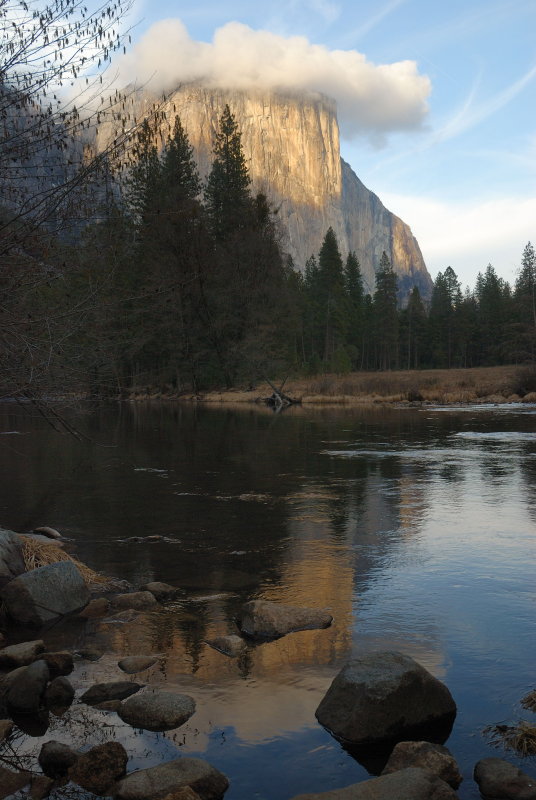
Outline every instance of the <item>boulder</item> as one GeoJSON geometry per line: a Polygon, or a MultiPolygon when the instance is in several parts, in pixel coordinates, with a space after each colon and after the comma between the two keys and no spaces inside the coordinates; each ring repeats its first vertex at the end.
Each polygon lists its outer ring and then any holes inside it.
{"type": "Polygon", "coordinates": [[[502,759],[490,757],[480,760],[474,767],[474,779],[478,785],[481,794],[488,800],[536,800],[536,778],[532,778],[514,765],[502,759]]]}
{"type": "Polygon", "coordinates": [[[58,676],[51,681],[45,690],[44,701],[47,708],[60,708],[64,709],[69,707],[73,702],[75,691],[69,680],[64,676],[58,676]]]}
{"type": "Polygon", "coordinates": [[[84,609],[80,612],[80,616],[89,619],[99,618],[105,616],[110,609],[111,605],[109,600],[103,596],[98,598],[93,598],[84,609]]]}
{"type": "Polygon", "coordinates": [[[132,773],[118,783],[115,796],[116,800],[156,800],[185,787],[189,787],[198,794],[201,800],[219,800],[228,788],[229,782],[225,776],[207,762],[197,758],[184,757],[147,769],[132,773]]]}
{"type": "Polygon", "coordinates": [[[30,800],[44,800],[49,797],[50,794],[54,785],[54,780],[41,774],[40,776],[33,776],[29,796],[30,800]]]}
{"type": "Polygon", "coordinates": [[[142,591],[138,592],[134,592],[121,594],[116,595],[112,600],[112,606],[116,609],[126,609],[145,610],[153,607],[157,605],[157,601],[154,595],[148,591],[142,591]]]}
{"type": "Polygon", "coordinates": [[[415,742],[411,741],[404,741],[398,743],[393,750],[382,773],[384,775],[409,767],[419,767],[427,770],[447,783],[456,790],[463,780],[456,761],[448,749],[441,745],[424,741],[415,742]]]}
{"type": "Polygon", "coordinates": [[[206,641],[206,644],[229,657],[236,657],[247,651],[247,643],[240,637],[234,634],[230,635],[217,637],[206,641]]]}
{"type": "Polygon", "coordinates": [[[31,778],[31,774],[27,772],[14,772],[5,768],[0,765],[0,800],[2,800],[11,796],[30,783],[31,778]]]}
{"type": "Polygon", "coordinates": [[[200,796],[194,791],[189,787],[184,787],[173,791],[165,796],[164,800],[200,800],[200,796]]]}
{"type": "Polygon", "coordinates": [[[42,535],[50,539],[57,540],[62,539],[62,535],[55,529],[51,527],[47,526],[41,526],[33,529],[33,533],[42,535]]]}
{"type": "Polygon", "coordinates": [[[9,646],[0,650],[0,668],[14,668],[29,665],[39,657],[41,657],[45,647],[43,640],[33,640],[9,646]]]}
{"type": "Polygon", "coordinates": [[[11,732],[13,728],[13,724],[11,720],[0,720],[0,744],[7,739],[11,732]]]}
{"type": "Polygon", "coordinates": [[[94,685],[80,696],[80,701],[92,706],[113,700],[124,700],[140,690],[143,684],[127,681],[116,681],[112,682],[94,684],[94,685]]]}
{"type": "Polygon", "coordinates": [[[19,624],[37,628],[52,622],[63,616],[79,610],[85,606],[90,598],[89,591],[78,568],[71,561],[63,561],[38,568],[13,579],[0,590],[0,597],[3,601],[9,617],[19,624]]]}
{"type": "Polygon", "coordinates": [[[364,744],[410,737],[415,731],[429,726],[438,725],[454,718],[456,711],[456,705],[447,687],[411,658],[398,652],[387,651],[366,654],[351,661],[336,676],[316,711],[317,720],[338,738],[356,744],[364,744]]]}
{"type": "Polygon", "coordinates": [[[55,779],[65,776],[78,759],[79,753],[72,748],[65,744],[57,741],[51,740],[43,745],[38,757],[38,762],[44,774],[49,777],[55,779]]]}
{"type": "Polygon", "coordinates": [[[50,673],[52,679],[60,676],[70,675],[74,668],[73,654],[64,650],[60,652],[42,652],[39,657],[47,663],[50,673]]]}
{"type": "Polygon", "coordinates": [[[85,753],[81,754],[68,772],[69,779],[86,790],[98,795],[104,795],[116,780],[125,774],[128,757],[126,750],[120,743],[112,741],[95,746],[85,753]]]}
{"type": "Polygon", "coordinates": [[[141,587],[141,591],[147,591],[153,594],[157,601],[164,602],[173,599],[180,593],[180,589],[163,582],[154,581],[146,584],[141,587]]]}
{"type": "Polygon", "coordinates": [[[310,629],[320,629],[329,627],[333,621],[333,617],[327,611],[308,608],[302,608],[259,600],[247,602],[242,608],[239,623],[240,629],[247,637],[263,639],[273,639],[281,637],[291,632],[310,629]]]}
{"type": "Polygon", "coordinates": [[[26,571],[22,550],[22,542],[19,536],[12,531],[0,528],[0,588],[9,582],[26,571]]]}
{"type": "Polygon", "coordinates": [[[43,705],[43,698],[49,678],[49,671],[45,662],[41,660],[35,662],[28,666],[15,670],[18,674],[9,687],[6,696],[6,707],[10,713],[36,714],[43,705]]]}
{"type": "Polygon", "coordinates": [[[136,728],[154,731],[161,731],[174,729],[185,723],[195,712],[195,703],[193,699],[186,695],[151,687],[147,687],[141,692],[129,698],[122,703],[118,713],[121,719],[136,728]]]}
{"type": "Polygon", "coordinates": [[[451,787],[439,778],[423,769],[414,767],[405,769],[343,788],[321,793],[309,793],[296,796],[291,800],[457,800],[458,796],[451,787]]]}
{"type": "Polygon", "coordinates": [[[128,674],[134,674],[146,670],[158,662],[158,658],[154,656],[132,656],[126,657],[118,662],[119,669],[128,674]]]}

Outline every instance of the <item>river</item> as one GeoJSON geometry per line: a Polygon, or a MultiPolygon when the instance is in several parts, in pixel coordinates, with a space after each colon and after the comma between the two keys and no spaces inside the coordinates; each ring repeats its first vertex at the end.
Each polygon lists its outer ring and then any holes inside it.
{"type": "Polygon", "coordinates": [[[214,408],[161,402],[112,404],[88,409],[80,416],[68,411],[83,439],[56,433],[30,408],[8,403],[0,405],[0,523],[20,532],[51,524],[71,540],[77,557],[96,570],[139,584],[156,579],[185,589],[180,601],[128,621],[89,623],[85,629],[51,631],[47,636],[52,647],[98,642],[107,652],[98,662],[79,661],[75,675],[78,687],[123,677],[116,665],[119,655],[157,652],[161,659],[149,676],[150,682],[180,689],[195,698],[198,710],[185,726],[169,734],[134,732],[115,715],[75,704],[62,718],[53,718],[46,736],[17,736],[16,750],[30,767],[42,742],[53,738],[86,746],[114,738],[126,745],[131,759],[128,769],[150,766],[184,754],[204,757],[232,781],[225,800],[287,800],[300,792],[325,791],[366,779],[372,766],[358,762],[316,722],[314,711],[336,673],[352,655],[375,650],[399,650],[412,656],[448,685],[459,710],[447,745],[457,759],[465,778],[458,792],[463,800],[480,797],[471,776],[474,763],[483,756],[503,756],[534,774],[535,762],[494,748],[484,730],[488,725],[536,717],[520,707],[521,697],[536,686],[535,544],[536,516],[536,408],[530,405],[452,408],[292,408],[279,416],[256,406],[214,408]],[[256,598],[330,609],[335,623],[328,630],[300,632],[250,649],[245,657],[230,660],[204,643],[211,636],[234,631],[234,619],[243,602],[256,598]]]}

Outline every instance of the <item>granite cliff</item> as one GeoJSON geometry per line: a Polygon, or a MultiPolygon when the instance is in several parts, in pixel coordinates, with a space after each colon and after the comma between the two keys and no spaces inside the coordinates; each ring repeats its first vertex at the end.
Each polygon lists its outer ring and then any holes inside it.
{"type": "MultiPolygon", "coordinates": [[[[430,294],[432,284],[417,241],[406,224],[383,206],[379,198],[366,188],[350,167],[340,156],[339,130],[335,102],[320,94],[297,94],[213,89],[195,85],[185,85],[168,96],[163,108],[166,118],[161,130],[162,137],[166,137],[176,113],[180,116],[194,149],[200,172],[203,177],[208,173],[212,159],[212,142],[224,105],[229,105],[240,126],[244,151],[255,191],[264,190],[277,210],[284,234],[284,244],[298,268],[303,269],[307,258],[318,251],[328,226],[335,230],[343,256],[354,249],[360,261],[367,290],[374,290],[374,274],[384,249],[399,277],[401,293],[405,294],[416,284],[426,297],[430,294]]],[[[139,117],[152,109],[154,98],[140,91],[135,101],[134,113],[139,117]]],[[[104,127],[100,133],[101,140],[108,135],[104,127]]]]}

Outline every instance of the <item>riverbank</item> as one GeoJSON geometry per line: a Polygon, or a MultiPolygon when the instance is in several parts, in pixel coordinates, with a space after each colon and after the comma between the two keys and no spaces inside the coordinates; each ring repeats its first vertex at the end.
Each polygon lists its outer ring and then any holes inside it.
{"type": "MultiPolygon", "coordinates": [[[[536,402],[536,368],[529,366],[509,365],[463,369],[425,370],[406,370],[383,372],[355,372],[344,375],[330,374],[318,375],[305,378],[288,378],[284,384],[284,393],[303,404],[314,405],[354,405],[376,403],[421,403],[446,404],[536,402]]],[[[260,381],[254,386],[212,391],[196,395],[186,394],[181,395],[158,392],[133,392],[131,399],[165,398],[210,403],[251,403],[260,402],[271,394],[272,390],[268,384],[260,381]]],[[[275,379],[274,384],[281,387],[282,379],[275,379]]]]}

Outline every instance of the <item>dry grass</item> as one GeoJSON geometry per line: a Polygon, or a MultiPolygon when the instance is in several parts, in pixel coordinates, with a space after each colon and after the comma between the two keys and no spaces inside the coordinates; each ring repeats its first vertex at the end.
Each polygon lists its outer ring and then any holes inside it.
{"type": "Polygon", "coordinates": [[[536,689],[534,689],[526,695],[526,696],[522,698],[521,702],[521,706],[526,709],[536,712],[536,689]]]}
{"type": "MultiPolygon", "coordinates": [[[[526,391],[533,388],[526,368],[513,365],[467,369],[420,370],[381,372],[356,372],[345,375],[328,374],[305,378],[288,379],[284,386],[285,393],[307,404],[321,405],[326,404],[349,405],[379,403],[421,402],[440,404],[519,401],[522,397],[526,401],[536,401],[536,394],[526,391]]],[[[215,403],[237,403],[254,402],[272,393],[269,387],[260,382],[254,391],[238,389],[210,392],[200,397],[182,398],[215,403]]]]}
{"type": "Polygon", "coordinates": [[[536,727],[525,721],[521,721],[515,726],[500,725],[492,726],[484,730],[484,733],[490,735],[490,743],[497,746],[501,746],[508,750],[515,751],[518,755],[525,756],[536,755],[536,727]]]}
{"type": "Polygon", "coordinates": [[[64,550],[53,543],[45,543],[21,534],[23,557],[27,571],[59,562],[68,561],[73,562],[80,572],[88,588],[93,588],[104,589],[108,586],[113,584],[113,581],[97,573],[84,564],[68,554],[64,550]]]}

